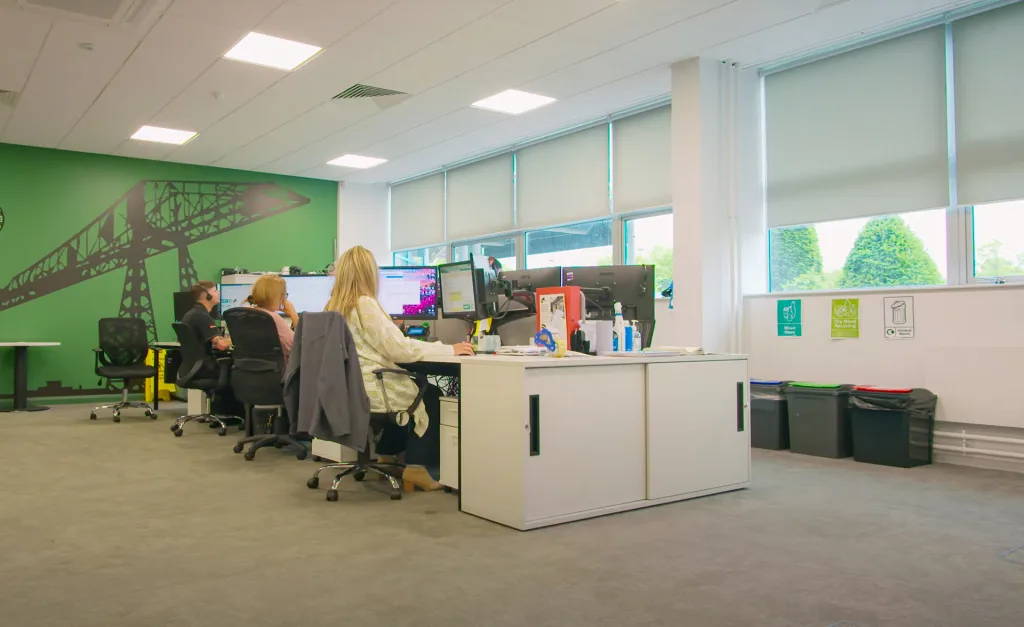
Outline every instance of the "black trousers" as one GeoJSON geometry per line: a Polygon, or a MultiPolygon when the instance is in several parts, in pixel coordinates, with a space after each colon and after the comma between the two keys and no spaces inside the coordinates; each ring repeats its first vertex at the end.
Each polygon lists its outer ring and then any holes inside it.
{"type": "MultiPolygon", "coordinates": [[[[236,399],[230,386],[226,388],[215,392],[214,398],[210,409],[211,413],[218,415],[234,416],[244,420],[244,405],[236,399]]],[[[219,370],[214,362],[212,366],[205,364],[196,377],[199,379],[219,379],[219,370]]]]}
{"type": "Polygon", "coordinates": [[[420,465],[428,467],[435,467],[439,465],[440,451],[440,406],[441,390],[430,384],[425,391],[423,401],[429,420],[428,430],[421,437],[414,432],[415,422],[412,418],[406,426],[386,425],[375,436],[375,449],[377,454],[393,456],[405,451],[405,464],[410,465],[420,465]]]}

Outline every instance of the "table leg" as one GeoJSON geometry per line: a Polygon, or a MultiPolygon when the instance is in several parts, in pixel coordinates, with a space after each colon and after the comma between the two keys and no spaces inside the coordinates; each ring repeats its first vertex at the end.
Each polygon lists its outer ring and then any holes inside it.
{"type": "Polygon", "coordinates": [[[0,412],[23,412],[40,411],[48,409],[48,407],[28,404],[28,381],[27,358],[28,346],[15,346],[14,375],[14,399],[13,406],[9,408],[0,408],[0,412]]]}

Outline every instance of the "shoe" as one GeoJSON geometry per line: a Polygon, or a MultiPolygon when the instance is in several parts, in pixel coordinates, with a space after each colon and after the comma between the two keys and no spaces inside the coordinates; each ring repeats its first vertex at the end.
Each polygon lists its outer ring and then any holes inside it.
{"type": "Polygon", "coordinates": [[[404,470],[402,475],[403,487],[406,492],[413,492],[417,488],[426,491],[440,490],[443,486],[431,476],[424,466],[407,466],[404,470]]]}

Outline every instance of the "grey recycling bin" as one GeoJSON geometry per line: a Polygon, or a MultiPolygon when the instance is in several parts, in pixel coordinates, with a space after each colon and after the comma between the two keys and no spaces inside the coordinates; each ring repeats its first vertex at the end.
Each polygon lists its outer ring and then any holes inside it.
{"type": "Polygon", "coordinates": [[[751,379],[750,384],[751,414],[751,447],[772,450],[785,450],[790,448],[790,441],[788,415],[788,404],[786,393],[787,382],[776,380],[759,380],[751,379]]]}
{"type": "Polygon", "coordinates": [[[853,448],[849,404],[851,385],[804,382],[789,383],[786,392],[788,406],[790,441],[790,451],[797,453],[832,458],[846,458],[852,456],[853,448]]]}

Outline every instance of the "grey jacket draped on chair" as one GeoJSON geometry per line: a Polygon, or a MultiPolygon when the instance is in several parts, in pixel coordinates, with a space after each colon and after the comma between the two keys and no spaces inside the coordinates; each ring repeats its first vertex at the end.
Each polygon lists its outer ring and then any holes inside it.
{"type": "Polygon", "coordinates": [[[370,404],[364,386],[353,337],[343,316],[335,312],[303,313],[296,331],[293,346],[284,379],[285,402],[293,433],[307,433],[317,438],[333,441],[361,452],[367,447],[370,419],[370,404]]]}

